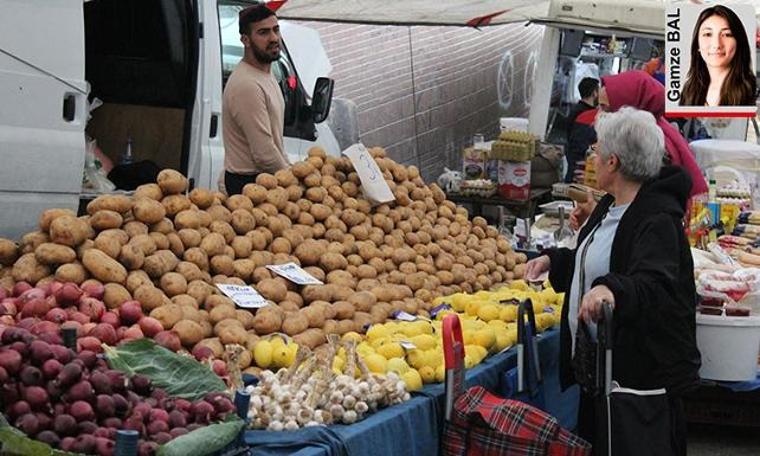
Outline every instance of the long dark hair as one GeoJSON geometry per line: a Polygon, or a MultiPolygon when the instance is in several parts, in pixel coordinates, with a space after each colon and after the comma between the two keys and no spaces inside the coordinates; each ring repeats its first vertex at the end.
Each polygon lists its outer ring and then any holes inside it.
{"type": "Polygon", "coordinates": [[[736,41],[736,52],[730,64],[729,72],[721,88],[720,101],[720,106],[750,106],[755,105],[756,95],[756,77],[752,70],[751,63],[751,52],[746,32],[739,18],[732,10],[721,5],[716,5],[702,11],[694,28],[691,45],[691,64],[681,96],[680,105],[691,106],[703,106],[706,101],[706,97],[710,81],[710,77],[707,66],[699,52],[699,28],[707,18],[716,15],[723,18],[727,21],[732,34],[736,41]]]}

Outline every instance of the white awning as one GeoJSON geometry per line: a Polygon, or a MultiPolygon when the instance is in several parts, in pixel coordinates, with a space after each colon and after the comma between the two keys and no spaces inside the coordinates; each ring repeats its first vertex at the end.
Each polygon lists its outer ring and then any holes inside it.
{"type": "MultiPolygon", "coordinates": [[[[276,0],[268,3],[277,10],[279,16],[285,19],[394,25],[431,25],[468,26],[475,27],[532,21],[551,25],[617,29],[654,34],[664,33],[665,4],[711,4],[709,0],[489,0],[276,0]]],[[[760,0],[722,0],[721,4],[752,4],[760,15],[760,0]]]]}

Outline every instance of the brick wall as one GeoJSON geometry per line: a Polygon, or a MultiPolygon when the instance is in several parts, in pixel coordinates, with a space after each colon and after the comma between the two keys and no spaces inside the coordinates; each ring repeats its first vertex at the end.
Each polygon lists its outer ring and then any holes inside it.
{"type": "Polygon", "coordinates": [[[436,179],[446,165],[450,168],[461,166],[460,150],[471,142],[472,134],[481,132],[491,139],[498,133],[499,117],[528,117],[530,84],[543,30],[542,26],[508,25],[479,29],[449,27],[400,27],[320,23],[310,22],[303,24],[318,29],[334,69],[331,75],[336,81],[335,96],[352,100],[356,105],[361,140],[368,146],[381,145],[398,161],[419,166],[427,182],[436,179]]]}

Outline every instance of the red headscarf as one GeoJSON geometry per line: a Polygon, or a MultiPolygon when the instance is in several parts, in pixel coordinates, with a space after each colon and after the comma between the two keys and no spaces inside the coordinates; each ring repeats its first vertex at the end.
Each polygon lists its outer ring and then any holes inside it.
{"type": "Polygon", "coordinates": [[[687,171],[692,180],[691,196],[707,192],[708,188],[701,171],[687,142],[679,132],[664,119],[665,103],[664,87],[645,71],[636,71],[623,72],[617,75],[605,76],[601,78],[608,97],[610,109],[616,111],[625,105],[638,109],[647,111],[654,115],[660,128],[664,132],[665,146],[673,165],[681,166],[687,171]]]}

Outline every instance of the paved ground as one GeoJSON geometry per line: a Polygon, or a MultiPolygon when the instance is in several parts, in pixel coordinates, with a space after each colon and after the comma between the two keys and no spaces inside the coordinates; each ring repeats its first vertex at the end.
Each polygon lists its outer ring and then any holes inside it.
{"type": "Polygon", "coordinates": [[[739,428],[698,425],[689,425],[688,456],[760,456],[760,428],[739,428]]]}

